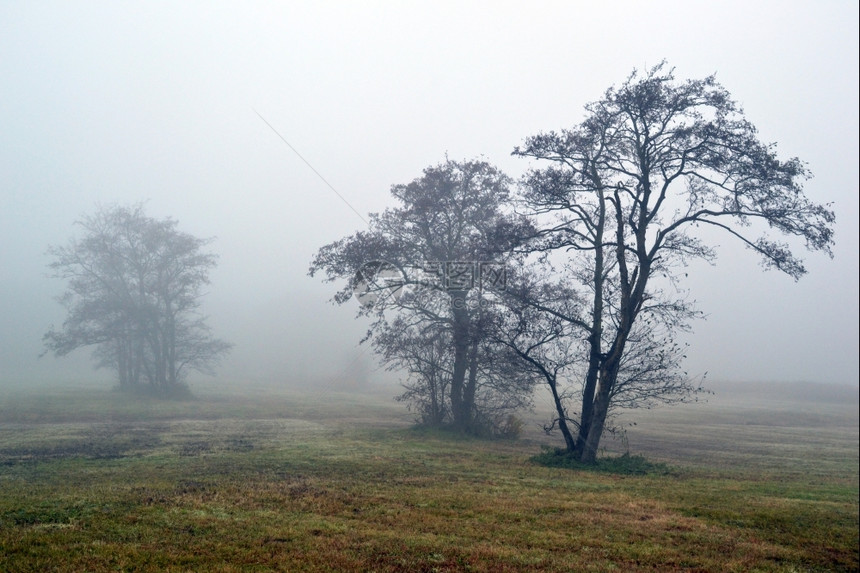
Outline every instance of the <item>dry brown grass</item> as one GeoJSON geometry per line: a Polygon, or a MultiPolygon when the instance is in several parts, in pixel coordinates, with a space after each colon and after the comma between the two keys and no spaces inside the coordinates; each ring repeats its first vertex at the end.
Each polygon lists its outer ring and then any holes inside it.
{"type": "Polygon", "coordinates": [[[461,439],[441,433],[410,430],[398,404],[372,397],[326,395],[326,399],[289,394],[232,402],[219,396],[182,404],[123,404],[116,395],[65,396],[57,422],[46,402],[19,397],[15,408],[0,407],[0,571],[127,570],[152,571],[802,571],[857,570],[858,504],[857,425],[846,427],[844,412],[828,406],[815,412],[816,423],[781,416],[779,425],[743,424],[743,412],[716,403],[711,410],[675,409],[640,416],[628,439],[634,451],[671,464],[669,475],[626,476],[541,467],[528,461],[545,438],[534,433],[517,442],[461,439]],[[111,412],[111,418],[94,419],[96,406],[111,412]]]}

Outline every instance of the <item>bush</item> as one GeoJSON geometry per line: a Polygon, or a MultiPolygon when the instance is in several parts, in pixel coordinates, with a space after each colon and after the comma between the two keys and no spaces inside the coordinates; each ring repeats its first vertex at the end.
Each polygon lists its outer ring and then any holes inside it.
{"type": "Polygon", "coordinates": [[[603,457],[599,458],[593,463],[584,463],[574,458],[570,452],[561,448],[552,448],[544,446],[542,452],[530,458],[532,462],[543,466],[624,475],[666,475],[671,473],[669,467],[663,463],[652,462],[641,456],[631,456],[628,452],[620,456],[603,457]]]}
{"type": "Polygon", "coordinates": [[[497,437],[504,439],[509,439],[514,440],[519,438],[524,427],[524,423],[520,418],[510,413],[506,418],[503,423],[499,425],[497,432],[497,437]]]}
{"type": "Polygon", "coordinates": [[[521,419],[512,414],[496,418],[491,418],[487,416],[476,416],[471,425],[466,429],[459,428],[448,422],[433,424],[419,419],[413,429],[426,435],[435,434],[439,436],[454,437],[461,439],[496,439],[515,440],[519,438],[525,425],[521,419]]]}
{"type": "Polygon", "coordinates": [[[471,425],[467,432],[474,436],[484,438],[494,438],[515,440],[520,436],[525,423],[513,414],[509,414],[487,415],[479,412],[475,415],[471,425]]]}

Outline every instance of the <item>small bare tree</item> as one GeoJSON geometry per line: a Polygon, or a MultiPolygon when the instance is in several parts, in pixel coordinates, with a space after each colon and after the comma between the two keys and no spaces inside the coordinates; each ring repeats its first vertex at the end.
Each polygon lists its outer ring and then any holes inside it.
{"type": "Polygon", "coordinates": [[[422,328],[418,326],[408,326],[402,317],[398,317],[392,324],[380,329],[373,342],[375,349],[388,370],[405,372],[407,377],[403,383],[404,391],[397,399],[406,403],[417,412],[419,423],[430,426],[441,426],[452,421],[448,398],[452,373],[450,357],[451,343],[444,330],[422,328]]]}

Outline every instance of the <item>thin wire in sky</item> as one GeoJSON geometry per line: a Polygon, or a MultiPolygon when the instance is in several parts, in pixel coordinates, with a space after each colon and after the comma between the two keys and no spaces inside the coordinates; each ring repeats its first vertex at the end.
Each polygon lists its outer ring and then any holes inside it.
{"type": "Polygon", "coordinates": [[[258,112],[254,108],[254,111],[258,116],[294,153],[341,199],[341,201],[345,204],[366,224],[369,224],[365,218],[324,178],[284,137],[258,112]]]}

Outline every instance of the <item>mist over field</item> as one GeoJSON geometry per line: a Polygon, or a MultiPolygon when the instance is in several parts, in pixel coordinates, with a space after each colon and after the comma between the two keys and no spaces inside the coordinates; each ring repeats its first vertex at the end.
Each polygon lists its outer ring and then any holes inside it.
{"type": "Polygon", "coordinates": [[[621,0],[601,3],[555,0],[200,2],[26,2],[0,1],[0,571],[643,571],[858,571],[860,400],[860,28],[857,2],[621,0]],[[351,297],[380,276],[382,288],[351,297]]]}
{"type": "Polygon", "coordinates": [[[781,158],[800,157],[815,175],[804,187],[812,201],[831,204],[836,214],[835,257],[806,255],[809,273],[798,282],[760,268],[753,253],[730,243],[720,247],[717,265],[693,264],[685,284],[709,319],[694,323],[686,369],[716,382],[780,382],[858,385],[858,50],[857,5],[849,3],[730,3],[695,7],[675,2],[623,2],[585,8],[571,2],[406,4],[400,3],[292,2],[280,7],[263,3],[211,5],[207,3],[86,4],[8,2],[0,9],[0,248],[0,387],[112,387],[111,371],[94,371],[87,349],[61,359],[43,356],[42,335],[66,317],[54,298],[63,292],[63,282],[48,278],[47,246],[64,244],[79,231],[72,222],[104,205],[144,202],[149,216],[176,218],[182,231],[215,239],[210,249],[221,257],[202,304],[216,335],[236,344],[213,378],[193,375],[192,390],[226,386],[396,390],[397,375],[380,370],[370,350],[358,344],[368,324],[353,318],[358,305],[333,306],[329,301],[338,287],[307,276],[308,264],[317,248],[365,227],[362,217],[390,206],[389,186],[414,180],[425,167],[443,160],[482,157],[517,178],[530,164],[509,154],[528,135],[572,126],[583,118],[583,106],[633,71],[666,59],[681,79],[713,74],[744,107],[764,141],[776,141],[781,158]],[[266,121],[301,154],[286,146],[266,121]]]}

